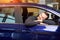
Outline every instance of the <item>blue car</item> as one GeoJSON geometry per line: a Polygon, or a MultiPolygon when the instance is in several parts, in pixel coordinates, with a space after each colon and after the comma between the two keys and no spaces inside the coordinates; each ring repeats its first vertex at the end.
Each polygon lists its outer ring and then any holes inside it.
{"type": "Polygon", "coordinates": [[[3,13],[0,14],[0,39],[2,40],[6,40],[4,39],[9,40],[58,40],[59,38],[60,33],[59,35],[60,31],[59,28],[60,30],[60,11],[54,9],[54,8],[44,5],[31,3],[21,3],[19,4],[6,4],[0,5],[2,8],[2,10],[0,9],[3,13]],[[49,12],[47,13],[51,14],[49,18],[47,19],[52,20],[54,20],[56,23],[56,25],[38,25],[40,24],[27,28],[26,25],[22,22],[25,21],[26,17],[27,17],[29,16],[25,16],[28,14],[24,15],[25,11],[27,14],[26,8],[33,8],[40,9],[39,13],[40,11],[45,12],[49,12]],[[21,11],[21,7],[24,11],[22,12],[21,11]],[[11,7],[11,11],[10,9],[11,7]],[[7,9],[7,13],[6,11],[7,9]],[[21,14],[23,13],[23,15],[21,14]],[[3,6],[4,5],[6,6],[3,6]],[[24,8],[25,8],[25,9],[24,10],[24,8]],[[9,11],[8,12],[8,10],[9,10],[9,11]],[[52,15],[52,16],[51,17],[51,15],[52,15]],[[56,17],[57,17],[57,18],[56,19],[56,17]],[[25,19],[24,20],[24,18],[25,18],[25,19]]]}

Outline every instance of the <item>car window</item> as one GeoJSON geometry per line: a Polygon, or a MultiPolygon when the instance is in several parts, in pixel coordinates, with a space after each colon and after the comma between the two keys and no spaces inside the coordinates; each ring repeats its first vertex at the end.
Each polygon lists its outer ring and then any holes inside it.
{"type": "Polygon", "coordinates": [[[0,23],[15,23],[14,11],[14,8],[0,8],[0,23]]]}
{"type": "MultiPolygon", "coordinates": [[[[26,24],[31,23],[35,20],[37,20],[37,16],[43,14],[41,13],[46,13],[47,17],[43,22],[44,23],[43,26],[46,22],[46,24],[51,25],[58,25],[58,21],[59,17],[52,13],[42,9],[34,8],[33,9],[29,8],[28,11],[27,17],[26,21],[27,19],[26,24]],[[31,17],[34,16],[35,16],[35,18],[31,17]],[[30,11],[29,12],[29,10],[30,10],[30,11]],[[33,11],[32,12],[32,10],[33,10],[33,11]],[[30,17],[29,18],[29,16],[30,16],[30,17]]],[[[43,15],[42,15],[42,16],[46,17],[43,15]]],[[[43,17],[42,18],[43,20],[43,17]]],[[[35,24],[35,23],[34,22],[34,24],[35,24]]]]}

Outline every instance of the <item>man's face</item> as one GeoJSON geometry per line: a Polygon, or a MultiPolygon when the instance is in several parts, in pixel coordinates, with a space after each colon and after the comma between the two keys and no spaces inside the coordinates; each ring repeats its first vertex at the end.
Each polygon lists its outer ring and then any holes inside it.
{"type": "Polygon", "coordinates": [[[38,20],[44,20],[48,17],[45,13],[41,13],[38,17],[38,20]]]}

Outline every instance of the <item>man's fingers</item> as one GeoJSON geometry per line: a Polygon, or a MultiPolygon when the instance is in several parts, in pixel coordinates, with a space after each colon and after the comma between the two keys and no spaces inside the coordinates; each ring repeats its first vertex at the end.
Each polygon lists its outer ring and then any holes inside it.
{"type": "Polygon", "coordinates": [[[36,20],[33,22],[42,22],[42,20],[36,20]]]}

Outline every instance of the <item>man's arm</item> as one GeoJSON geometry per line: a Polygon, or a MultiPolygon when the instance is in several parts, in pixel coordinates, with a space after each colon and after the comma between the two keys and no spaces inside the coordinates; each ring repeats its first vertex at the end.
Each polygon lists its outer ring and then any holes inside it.
{"type": "Polygon", "coordinates": [[[28,27],[37,25],[37,22],[33,21],[37,18],[33,16],[31,16],[27,18],[25,22],[25,25],[28,26],[28,27]]]}
{"type": "Polygon", "coordinates": [[[43,23],[45,23],[49,25],[55,25],[56,23],[54,21],[50,20],[44,20],[43,23]]]}

